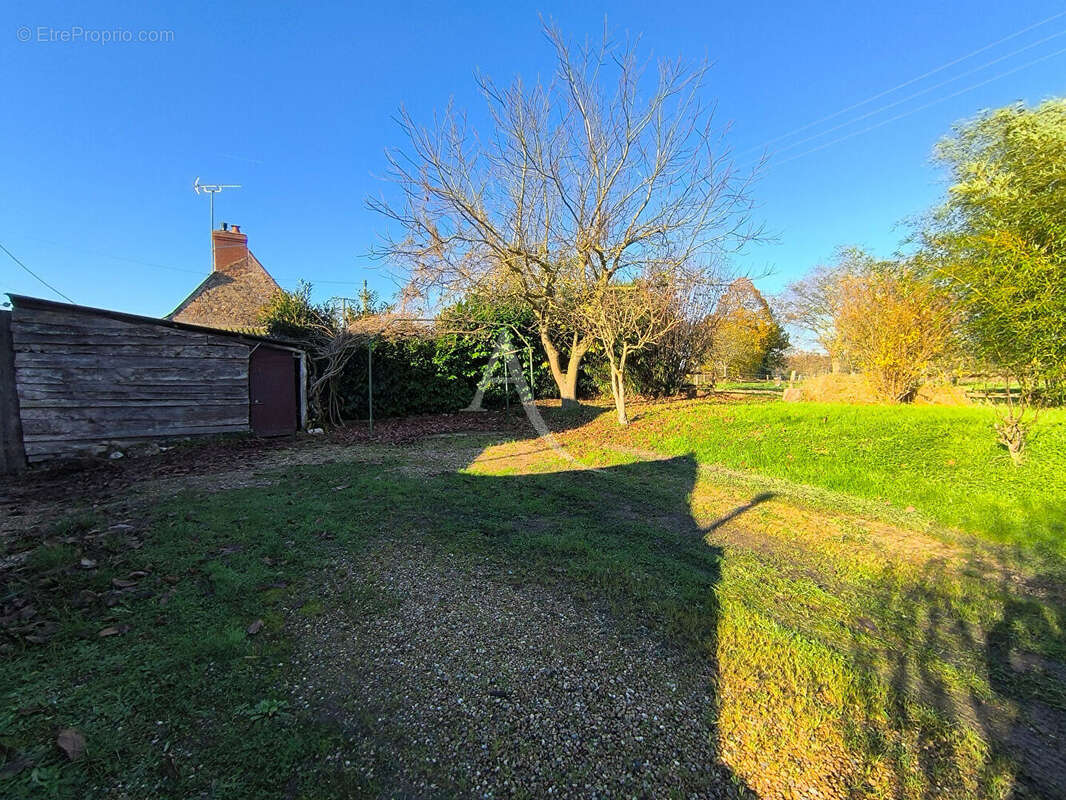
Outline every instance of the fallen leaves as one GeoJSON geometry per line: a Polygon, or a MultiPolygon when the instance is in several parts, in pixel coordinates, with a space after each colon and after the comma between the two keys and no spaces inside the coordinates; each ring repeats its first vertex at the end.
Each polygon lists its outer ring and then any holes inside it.
{"type": "Polygon", "coordinates": [[[45,644],[51,639],[52,635],[55,631],[55,625],[48,625],[37,628],[33,633],[26,634],[23,638],[29,643],[41,645],[45,644]]]}
{"type": "Polygon", "coordinates": [[[72,601],[72,605],[76,608],[84,608],[90,606],[98,599],[98,594],[88,589],[81,589],[72,601]]]}
{"type": "Polygon", "coordinates": [[[109,626],[104,628],[98,632],[97,637],[104,638],[125,634],[131,630],[131,626],[127,624],[121,624],[123,625],[109,626]]]}
{"type": "Polygon", "coordinates": [[[173,756],[169,753],[165,753],[160,764],[160,772],[162,776],[171,780],[179,780],[180,774],[173,756]]]}
{"type": "Polygon", "coordinates": [[[0,778],[16,775],[26,768],[33,765],[34,762],[24,754],[16,754],[9,759],[3,766],[0,766],[0,778]]]}
{"type": "Polygon", "coordinates": [[[128,573],[125,578],[113,578],[111,582],[114,587],[118,589],[127,589],[135,587],[139,581],[151,574],[146,570],[135,570],[128,573]]]}
{"type": "Polygon", "coordinates": [[[56,745],[70,761],[77,761],[84,753],[86,745],[84,737],[80,732],[73,728],[68,728],[60,730],[56,739],[56,745]]]}

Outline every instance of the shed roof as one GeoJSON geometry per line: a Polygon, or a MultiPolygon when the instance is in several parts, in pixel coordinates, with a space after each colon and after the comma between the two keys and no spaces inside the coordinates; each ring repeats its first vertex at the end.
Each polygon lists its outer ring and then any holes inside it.
{"type": "Polygon", "coordinates": [[[304,352],[305,348],[297,342],[269,337],[237,330],[224,329],[167,319],[163,319],[79,305],[8,293],[7,295],[15,307],[32,308],[93,314],[121,321],[140,324],[150,324],[246,341],[250,343],[260,343],[295,351],[304,352]]]}

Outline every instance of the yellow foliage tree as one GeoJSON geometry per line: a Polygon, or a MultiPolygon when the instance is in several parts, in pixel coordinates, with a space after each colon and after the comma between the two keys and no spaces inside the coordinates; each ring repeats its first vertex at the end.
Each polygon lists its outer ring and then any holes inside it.
{"type": "Polygon", "coordinates": [[[865,373],[874,391],[883,399],[893,402],[911,402],[923,382],[944,360],[953,348],[955,319],[948,299],[934,287],[916,277],[904,267],[893,264],[894,269],[876,268],[840,276],[834,323],[837,348],[854,364],[865,373]]]}
{"type": "Polygon", "coordinates": [[[748,278],[740,278],[732,283],[720,301],[714,317],[715,329],[711,357],[717,373],[723,377],[754,377],[771,370],[783,362],[783,354],[788,345],[788,338],[776,320],[766,300],[748,278]]]}

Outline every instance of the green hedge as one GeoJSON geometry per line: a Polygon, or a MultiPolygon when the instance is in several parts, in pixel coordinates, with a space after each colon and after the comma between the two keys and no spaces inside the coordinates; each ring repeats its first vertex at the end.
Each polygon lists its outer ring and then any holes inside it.
{"type": "MultiPolygon", "coordinates": [[[[487,330],[481,336],[458,336],[451,334],[432,338],[426,337],[378,338],[372,345],[374,415],[379,418],[456,411],[469,405],[490,359],[495,339],[487,330]]],[[[342,413],[346,419],[365,419],[368,415],[368,349],[362,348],[349,362],[340,382],[340,391],[343,398],[342,413]]],[[[538,345],[533,352],[534,396],[538,398],[558,396],[542,350],[538,345]]],[[[505,402],[503,386],[491,386],[484,393],[483,406],[489,408],[503,407],[505,402]]],[[[528,382],[529,355],[524,347],[519,346],[517,357],[522,364],[524,376],[528,382]]],[[[511,401],[515,403],[517,397],[512,387],[511,401]]]]}

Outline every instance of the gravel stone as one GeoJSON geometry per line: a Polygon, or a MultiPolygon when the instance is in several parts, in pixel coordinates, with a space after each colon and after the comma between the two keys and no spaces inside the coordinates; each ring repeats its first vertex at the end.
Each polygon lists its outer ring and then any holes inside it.
{"type": "Polygon", "coordinates": [[[380,787],[381,795],[509,797],[516,795],[563,797],[739,797],[747,794],[716,756],[713,662],[668,644],[645,629],[629,628],[604,612],[578,605],[560,592],[533,585],[513,585],[486,565],[470,567],[467,559],[389,547],[356,560],[339,562],[327,589],[326,612],[308,619],[294,614],[289,623],[297,638],[295,703],[342,728],[345,745],[330,758],[380,787]]]}

